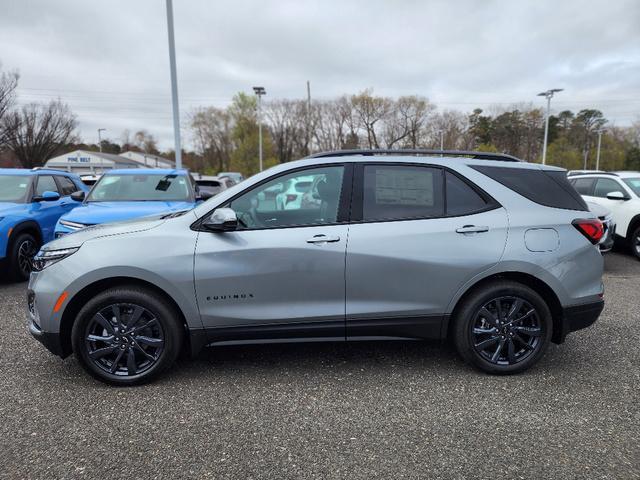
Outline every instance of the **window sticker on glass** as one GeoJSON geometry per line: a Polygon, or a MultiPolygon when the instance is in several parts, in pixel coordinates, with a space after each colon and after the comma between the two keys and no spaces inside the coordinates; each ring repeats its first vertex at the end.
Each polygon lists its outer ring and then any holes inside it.
{"type": "Polygon", "coordinates": [[[431,172],[426,172],[420,175],[415,175],[415,172],[405,172],[400,170],[378,169],[376,172],[376,179],[375,200],[377,204],[402,205],[413,205],[432,206],[434,202],[433,181],[431,172]]]}

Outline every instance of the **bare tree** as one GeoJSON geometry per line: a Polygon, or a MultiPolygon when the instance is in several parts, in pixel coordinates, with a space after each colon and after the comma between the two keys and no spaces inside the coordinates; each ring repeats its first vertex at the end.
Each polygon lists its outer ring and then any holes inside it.
{"type": "Polygon", "coordinates": [[[15,72],[3,72],[0,76],[0,148],[6,144],[6,136],[5,129],[1,127],[2,120],[5,115],[13,105],[15,100],[15,92],[18,82],[19,75],[15,72]]]}
{"type": "Polygon", "coordinates": [[[383,137],[386,148],[402,147],[403,148],[417,148],[420,142],[422,133],[427,122],[435,107],[434,105],[430,104],[426,98],[418,96],[404,96],[399,98],[395,101],[389,99],[387,115],[383,119],[383,137]]]}
{"type": "Polygon", "coordinates": [[[362,129],[367,140],[367,145],[369,149],[380,148],[379,140],[381,125],[384,119],[389,113],[391,106],[391,100],[384,97],[374,97],[371,90],[365,90],[359,94],[351,96],[351,102],[353,110],[358,121],[358,127],[362,129]]]}
{"type": "Polygon", "coordinates": [[[9,112],[2,120],[2,128],[5,132],[7,146],[13,152],[24,167],[29,168],[42,165],[45,161],[55,154],[58,149],[70,141],[73,137],[73,133],[76,126],[75,115],[70,111],[69,107],[58,100],[45,105],[32,103],[24,106],[21,109],[9,112]]]}
{"type": "Polygon", "coordinates": [[[265,115],[279,162],[284,163],[306,155],[308,151],[307,119],[306,102],[299,100],[285,100],[269,101],[265,106],[265,115]]]}
{"type": "Polygon", "coordinates": [[[191,127],[196,150],[202,156],[203,162],[202,169],[211,167],[219,171],[227,170],[229,166],[231,153],[233,149],[232,130],[232,121],[231,116],[228,111],[219,109],[214,107],[207,107],[195,110],[191,115],[191,127]]]}
{"type": "Polygon", "coordinates": [[[145,153],[156,155],[159,153],[157,146],[157,141],[153,135],[146,130],[143,129],[136,132],[134,136],[134,143],[136,147],[145,153]]]}

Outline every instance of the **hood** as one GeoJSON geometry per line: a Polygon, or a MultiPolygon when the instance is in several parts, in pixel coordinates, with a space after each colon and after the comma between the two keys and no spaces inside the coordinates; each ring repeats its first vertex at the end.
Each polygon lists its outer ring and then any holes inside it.
{"type": "Polygon", "coordinates": [[[150,201],[134,201],[130,202],[92,202],[84,203],[63,216],[62,219],[82,224],[91,225],[129,220],[135,218],[182,210],[187,210],[193,208],[195,204],[191,202],[172,202],[150,201]]]}
{"type": "Polygon", "coordinates": [[[109,236],[139,232],[149,230],[157,227],[163,224],[166,220],[166,212],[154,216],[132,219],[128,221],[91,226],[63,236],[48,243],[42,248],[46,250],[53,250],[67,248],[78,247],[87,241],[98,238],[109,236]]]}
{"type": "Polygon", "coordinates": [[[6,213],[11,213],[12,210],[15,210],[25,206],[25,204],[16,203],[10,202],[0,202],[0,216],[4,216],[2,215],[6,213]]]}

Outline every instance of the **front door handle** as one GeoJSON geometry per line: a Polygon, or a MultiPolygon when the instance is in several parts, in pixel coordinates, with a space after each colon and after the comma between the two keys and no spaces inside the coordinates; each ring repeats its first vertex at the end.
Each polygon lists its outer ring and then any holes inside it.
{"type": "Polygon", "coordinates": [[[481,233],[487,232],[490,228],[487,226],[466,225],[455,230],[458,233],[464,234],[481,233]]]}
{"type": "Polygon", "coordinates": [[[336,236],[329,236],[322,234],[318,234],[309,239],[307,239],[307,243],[316,244],[320,244],[336,242],[340,241],[340,237],[336,236]]]}

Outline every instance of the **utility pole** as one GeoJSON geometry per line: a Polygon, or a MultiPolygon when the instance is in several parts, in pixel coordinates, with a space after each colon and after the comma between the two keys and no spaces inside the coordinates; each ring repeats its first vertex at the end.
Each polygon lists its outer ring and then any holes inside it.
{"type": "Polygon", "coordinates": [[[257,97],[257,116],[259,131],[259,171],[261,172],[263,169],[263,150],[262,133],[261,110],[261,97],[266,94],[266,90],[262,87],[252,87],[257,97]]]}
{"type": "Polygon", "coordinates": [[[443,151],[444,149],[444,132],[442,129],[440,132],[440,150],[443,151]]]}
{"type": "Polygon", "coordinates": [[[176,168],[182,168],[180,132],[179,109],[177,83],[176,63],[175,54],[175,46],[173,22],[173,15],[172,0],[166,0],[167,21],[170,64],[171,79],[172,101],[173,117],[174,141],[176,168]]]}
{"type": "Polygon", "coordinates": [[[311,103],[310,82],[307,80],[306,84],[307,88],[307,100],[306,119],[307,149],[307,153],[310,154],[311,150],[311,103]]]}
{"type": "Polygon", "coordinates": [[[598,135],[597,155],[596,158],[596,170],[599,170],[600,157],[601,147],[601,142],[602,136],[606,131],[607,130],[600,129],[597,131],[598,135]]]}
{"type": "Polygon", "coordinates": [[[551,89],[544,92],[537,94],[537,96],[544,96],[547,100],[546,118],[545,123],[545,128],[543,148],[543,152],[542,163],[546,165],[546,155],[548,139],[549,122],[550,112],[550,102],[556,92],[557,93],[563,91],[563,89],[551,89]]]}
{"type": "Polygon", "coordinates": [[[103,149],[102,145],[101,134],[102,131],[106,131],[106,128],[98,128],[97,131],[98,132],[99,148],[100,153],[102,153],[103,149]]]}

